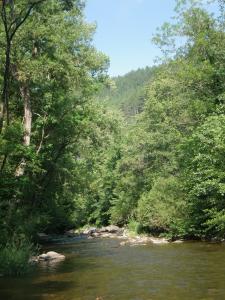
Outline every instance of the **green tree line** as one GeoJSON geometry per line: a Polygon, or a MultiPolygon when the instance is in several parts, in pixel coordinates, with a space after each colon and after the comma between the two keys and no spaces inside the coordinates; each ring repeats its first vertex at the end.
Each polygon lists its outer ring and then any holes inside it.
{"type": "Polygon", "coordinates": [[[127,133],[121,147],[121,156],[117,163],[115,170],[115,192],[111,202],[110,215],[111,221],[120,224],[124,224],[135,221],[141,229],[152,232],[166,234],[174,238],[178,237],[195,238],[224,238],[225,231],[224,180],[224,100],[225,90],[224,77],[225,73],[224,54],[225,45],[224,18],[224,6],[222,1],[214,1],[217,6],[217,13],[212,15],[200,1],[177,1],[175,24],[164,24],[154,37],[154,41],[161,47],[165,54],[165,58],[159,70],[149,84],[145,86],[143,111],[138,115],[136,122],[127,133]],[[183,41],[182,46],[176,46],[176,41],[183,41]]]}

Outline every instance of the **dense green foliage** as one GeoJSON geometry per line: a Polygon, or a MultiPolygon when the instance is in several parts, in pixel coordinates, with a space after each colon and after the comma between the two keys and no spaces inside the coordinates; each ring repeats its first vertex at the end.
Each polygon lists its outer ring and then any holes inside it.
{"type": "Polygon", "coordinates": [[[107,106],[113,109],[118,109],[122,111],[127,119],[130,120],[134,116],[142,111],[144,103],[144,94],[145,86],[153,79],[154,75],[159,67],[148,67],[130,72],[123,76],[114,77],[109,81],[107,85],[98,95],[97,100],[101,102],[105,102],[107,106]]]}
{"type": "Polygon", "coordinates": [[[211,15],[197,2],[185,2],[186,6],[181,1],[177,7],[178,15],[178,23],[173,25],[165,24],[154,39],[162,47],[166,46],[166,55],[170,54],[153,79],[145,88],[144,107],[143,112],[139,114],[136,124],[129,131],[121,149],[121,158],[118,162],[115,171],[117,180],[115,190],[115,194],[112,200],[111,219],[114,223],[123,224],[135,220],[146,230],[158,233],[166,233],[173,237],[224,237],[225,230],[224,182],[224,94],[225,90],[224,79],[225,69],[224,58],[225,40],[223,7],[219,6],[220,14],[217,18],[211,15]],[[173,48],[174,36],[181,36],[184,41],[183,47],[173,48]]]}
{"type": "Polygon", "coordinates": [[[2,19],[0,26],[1,62],[0,83],[2,87],[0,117],[0,272],[18,274],[26,269],[25,263],[32,249],[30,241],[35,241],[38,232],[60,232],[87,224],[106,225],[110,223],[127,226],[134,232],[146,231],[159,234],[166,234],[172,238],[181,237],[210,238],[214,237],[225,238],[225,116],[225,30],[223,1],[215,1],[218,5],[218,16],[213,16],[197,1],[178,1],[176,24],[164,24],[153,40],[165,50],[165,59],[160,67],[141,69],[110,80],[107,77],[108,60],[102,53],[98,53],[91,43],[95,27],[84,22],[82,0],[22,1],[5,1],[1,3],[2,19]],[[29,242],[21,244],[21,252],[15,253],[16,246],[22,239],[29,242]],[[184,41],[182,46],[174,47],[174,41],[184,41]],[[1,266],[3,261],[8,261],[5,271],[1,266]]]}
{"type": "MultiPolygon", "coordinates": [[[[108,112],[100,105],[92,101],[93,96],[105,80],[108,60],[103,54],[97,52],[91,44],[92,36],[95,30],[94,26],[84,22],[83,13],[83,1],[70,1],[50,0],[46,1],[25,1],[5,1],[1,2],[2,21],[0,25],[0,41],[1,45],[0,56],[2,60],[0,82],[2,87],[1,108],[0,161],[0,233],[1,257],[5,256],[6,251],[3,247],[14,249],[15,239],[20,240],[24,235],[34,239],[37,232],[57,232],[96,220],[99,213],[98,202],[102,201],[103,193],[97,190],[98,184],[105,185],[102,174],[113,156],[115,144],[120,135],[120,117],[114,113],[108,112]],[[8,35],[11,40],[8,47],[8,35]]],[[[24,250],[24,257],[28,254],[24,246],[20,248],[24,250]]],[[[14,254],[9,254],[9,268],[11,259],[14,254]]]]}

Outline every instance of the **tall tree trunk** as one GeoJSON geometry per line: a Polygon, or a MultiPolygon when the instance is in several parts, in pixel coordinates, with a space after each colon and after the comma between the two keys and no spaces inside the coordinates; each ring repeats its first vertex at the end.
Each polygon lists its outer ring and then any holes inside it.
{"type": "Polygon", "coordinates": [[[32,117],[31,105],[30,92],[28,87],[26,83],[22,86],[21,85],[20,91],[24,101],[24,141],[23,141],[25,146],[30,146],[31,135],[32,117]]]}
{"type": "Polygon", "coordinates": [[[9,124],[9,89],[10,71],[10,67],[11,47],[11,41],[9,38],[7,31],[7,27],[5,24],[6,36],[6,44],[5,59],[4,70],[3,85],[1,98],[0,109],[0,133],[1,133],[3,126],[4,118],[6,113],[6,115],[7,124],[9,124]]]}
{"type": "MultiPolygon", "coordinates": [[[[29,147],[30,145],[31,137],[32,117],[31,103],[30,92],[27,82],[22,82],[20,88],[20,92],[24,102],[24,112],[23,123],[24,131],[23,142],[24,146],[29,147]]],[[[18,177],[23,175],[25,170],[26,165],[26,161],[23,157],[19,165],[16,170],[15,175],[18,177]]]]}

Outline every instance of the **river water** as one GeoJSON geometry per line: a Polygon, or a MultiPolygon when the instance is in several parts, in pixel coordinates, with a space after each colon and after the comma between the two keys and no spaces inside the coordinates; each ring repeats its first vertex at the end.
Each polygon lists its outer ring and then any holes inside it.
{"type": "Polygon", "coordinates": [[[66,255],[66,261],[54,264],[44,263],[36,267],[32,274],[18,278],[0,278],[0,300],[94,300],[98,298],[102,300],[120,300],[183,299],[205,299],[225,299],[225,245],[194,242],[187,242],[180,244],[172,244],[137,246],[120,246],[120,241],[112,239],[96,239],[92,240],[78,240],[72,244],[54,245],[45,250],[54,250],[66,255]]]}

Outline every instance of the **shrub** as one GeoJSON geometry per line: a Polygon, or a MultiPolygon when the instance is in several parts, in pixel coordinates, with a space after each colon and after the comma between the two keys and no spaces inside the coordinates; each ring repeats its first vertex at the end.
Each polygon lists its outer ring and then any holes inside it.
{"type": "Polygon", "coordinates": [[[131,219],[128,224],[128,226],[127,224],[129,232],[133,233],[138,234],[142,233],[143,229],[141,224],[138,222],[132,219],[131,219]]]}
{"type": "Polygon", "coordinates": [[[27,240],[26,239],[18,240],[13,239],[13,240],[9,242],[5,245],[0,248],[0,272],[2,275],[17,276],[27,273],[29,271],[30,267],[29,259],[34,252],[34,248],[32,244],[27,240]]]}

